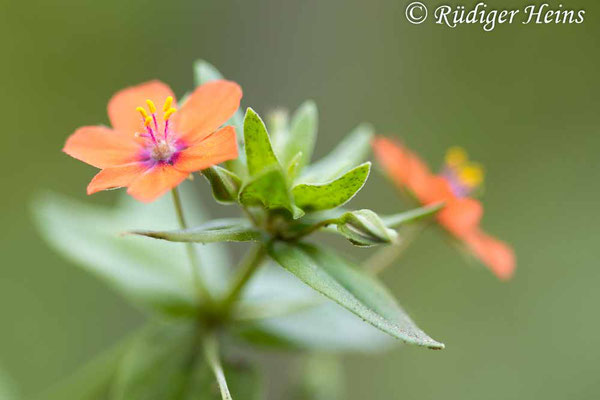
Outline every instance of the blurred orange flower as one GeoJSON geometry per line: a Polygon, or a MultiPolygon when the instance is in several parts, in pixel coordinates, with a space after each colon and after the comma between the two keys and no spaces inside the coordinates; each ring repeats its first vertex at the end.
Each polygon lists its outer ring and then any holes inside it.
{"type": "Polygon", "coordinates": [[[452,148],[447,151],[445,165],[441,173],[437,174],[432,173],[424,162],[413,152],[402,145],[384,137],[376,137],[372,143],[376,157],[386,172],[400,188],[405,189],[422,204],[426,205],[444,201],[445,207],[436,215],[440,225],[465,244],[466,248],[480,260],[501,279],[507,280],[513,275],[516,264],[513,249],[503,242],[488,235],[480,229],[479,223],[483,214],[483,208],[480,202],[468,196],[481,185],[483,178],[483,169],[478,165],[469,161],[465,152],[460,148],[452,148]]]}
{"type": "Polygon", "coordinates": [[[151,202],[179,184],[191,173],[237,157],[238,152],[235,130],[230,125],[219,129],[238,109],[242,95],[241,88],[234,82],[222,80],[208,83],[197,88],[178,111],[176,107],[176,101],[170,88],[162,82],[152,81],[122,90],[112,97],[108,105],[108,115],[113,129],[102,126],[88,126],[80,128],[68,138],[63,151],[73,157],[101,169],[87,187],[87,194],[114,188],[128,187],[128,193],[139,201],[151,202]],[[156,104],[165,104],[157,110],[156,104]],[[148,108],[140,107],[145,104],[148,108]]]}

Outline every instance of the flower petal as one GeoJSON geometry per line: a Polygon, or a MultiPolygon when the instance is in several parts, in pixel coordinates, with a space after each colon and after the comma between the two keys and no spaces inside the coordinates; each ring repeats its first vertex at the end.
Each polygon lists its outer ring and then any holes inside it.
{"type": "Polygon", "coordinates": [[[426,203],[430,202],[427,198],[431,188],[431,174],[426,164],[414,153],[399,143],[381,136],[374,139],[372,144],[376,157],[388,175],[394,180],[398,187],[409,189],[421,202],[426,203]]]}
{"type": "Polygon", "coordinates": [[[179,112],[174,115],[176,128],[182,139],[189,143],[193,143],[202,139],[217,129],[227,121],[235,112],[239,107],[242,95],[242,91],[239,85],[231,81],[217,80],[205,84],[200,86],[192,93],[179,112]]]}
{"type": "Polygon", "coordinates": [[[143,202],[151,202],[175,187],[188,177],[189,172],[182,172],[176,169],[172,166],[164,163],[160,163],[152,167],[132,182],[129,186],[127,193],[136,199],[143,202]]]}
{"type": "Polygon", "coordinates": [[[237,141],[235,130],[232,126],[226,126],[181,152],[175,162],[174,167],[182,171],[187,171],[191,172],[201,170],[228,160],[235,159],[238,155],[237,141]]]}
{"type": "Polygon", "coordinates": [[[479,230],[475,230],[465,238],[465,242],[474,255],[480,259],[497,277],[503,280],[508,280],[513,276],[516,265],[516,260],[514,250],[507,244],[479,230]]]}
{"type": "Polygon", "coordinates": [[[437,175],[430,175],[429,179],[423,182],[419,191],[419,197],[423,203],[427,204],[440,202],[444,202],[448,203],[457,199],[453,192],[449,182],[444,177],[437,175]]]}
{"type": "Polygon", "coordinates": [[[420,201],[424,203],[436,202],[441,200],[427,200],[428,197],[431,197],[431,191],[435,189],[435,176],[431,174],[425,163],[415,154],[411,152],[407,152],[407,184],[409,188],[420,201]]]}
{"type": "Polygon", "coordinates": [[[373,139],[372,144],[375,156],[386,172],[391,178],[395,180],[398,185],[406,185],[407,179],[407,160],[404,147],[384,137],[379,136],[373,139]]]}
{"type": "Polygon", "coordinates": [[[137,131],[141,131],[143,127],[141,115],[135,109],[140,106],[146,107],[146,100],[149,99],[153,101],[157,108],[157,116],[159,120],[162,120],[163,111],[162,106],[167,97],[171,96],[175,98],[173,93],[169,86],[159,81],[155,80],[124,89],[116,93],[109,102],[108,107],[108,115],[113,128],[122,132],[133,135],[137,131]]]}
{"type": "Polygon", "coordinates": [[[67,154],[75,158],[94,166],[98,168],[103,168],[132,162],[136,160],[140,150],[140,146],[135,140],[133,136],[129,136],[102,126],[89,126],[80,128],[68,138],[63,150],[67,154]]]}
{"type": "Polygon", "coordinates": [[[127,186],[148,169],[148,165],[143,163],[130,163],[132,164],[123,165],[115,167],[111,167],[104,169],[94,176],[87,188],[87,194],[90,195],[99,191],[127,186]]]}
{"type": "Polygon", "coordinates": [[[448,201],[443,209],[438,213],[437,217],[440,224],[457,237],[463,237],[469,234],[475,229],[477,228],[483,214],[483,207],[479,201],[469,198],[461,198],[448,201]]]}

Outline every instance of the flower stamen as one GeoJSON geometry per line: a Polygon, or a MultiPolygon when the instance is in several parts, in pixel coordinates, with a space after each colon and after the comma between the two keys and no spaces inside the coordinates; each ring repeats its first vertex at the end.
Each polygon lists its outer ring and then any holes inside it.
{"type": "Polygon", "coordinates": [[[468,196],[484,182],[484,169],[480,164],[469,161],[467,152],[462,147],[452,147],[446,152],[445,161],[445,165],[442,174],[449,183],[455,195],[459,197],[468,196]]]}
{"type": "Polygon", "coordinates": [[[176,109],[172,107],[173,99],[173,97],[169,96],[165,101],[165,102],[163,106],[163,111],[164,113],[163,118],[165,122],[165,130],[164,134],[166,139],[169,129],[169,120],[173,114],[177,111],[176,109]]]}
{"type": "Polygon", "coordinates": [[[147,133],[136,133],[135,136],[152,140],[152,148],[148,150],[150,157],[157,161],[169,161],[177,151],[177,144],[170,140],[169,135],[170,126],[169,121],[172,115],[178,110],[172,106],[174,99],[170,95],[165,101],[163,108],[163,115],[164,125],[159,125],[157,117],[157,108],[154,102],[148,98],[146,101],[147,109],[141,106],[136,108],[142,118],[143,124],[146,129],[147,133]],[[161,132],[161,127],[163,130],[163,135],[159,136],[161,132]]]}
{"type": "Polygon", "coordinates": [[[171,107],[173,101],[173,97],[172,96],[168,96],[165,101],[163,108],[163,112],[167,112],[171,107]]]}

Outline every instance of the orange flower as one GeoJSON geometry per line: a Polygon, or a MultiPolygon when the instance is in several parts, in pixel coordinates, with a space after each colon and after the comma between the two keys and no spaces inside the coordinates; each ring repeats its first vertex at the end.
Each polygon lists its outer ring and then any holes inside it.
{"type": "Polygon", "coordinates": [[[440,174],[433,174],[424,162],[414,153],[402,145],[383,137],[376,137],[372,144],[376,157],[386,172],[400,188],[404,188],[422,204],[426,205],[444,201],[445,207],[436,215],[439,224],[464,243],[466,247],[501,279],[509,279],[513,274],[516,264],[513,250],[506,244],[488,235],[479,228],[479,223],[483,214],[483,208],[480,202],[468,196],[483,182],[483,170],[479,165],[469,162],[466,153],[461,148],[450,148],[446,156],[445,166],[440,174]]]}
{"type": "Polygon", "coordinates": [[[156,80],[121,90],[108,103],[108,115],[113,129],[102,126],[88,126],[80,128],[68,138],[63,151],[73,157],[101,169],[87,187],[87,194],[114,188],[128,187],[128,193],[139,201],[151,202],[179,184],[191,173],[237,157],[238,152],[235,130],[230,125],[219,129],[238,109],[242,95],[241,88],[234,82],[221,80],[208,83],[197,88],[178,111],[173,93],[167,85],[156,80]],[[159,110],[154,104],[165,104],[159,110]]]}

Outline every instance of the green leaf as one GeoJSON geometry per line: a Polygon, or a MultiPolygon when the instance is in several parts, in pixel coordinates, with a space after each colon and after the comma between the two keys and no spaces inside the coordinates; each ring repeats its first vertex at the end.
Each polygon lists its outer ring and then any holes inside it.
{"type": "Polygon", "coordinates": [[[289,181],[291,182],[294,180],[301,168],[301,164],[300,164],[302,157],[302,152],[299,152],[292,158],[286,166],[285,170],[289,181]]]}
{"type": "Polygon", "coordinates": [[[434,349],[443,349],[444,345],[432,339],[417,327],[392,296],[375,278],[329,251],[307,244],[293,244],[282,242],[273,242],[269,248],[269,254],[283,267],[295,275],[302,281],[314,289],[347,309],[382,331],[405,342],[434,349]]]}
{"type": "Polygon", "coordinates": [[[442,209],[446,205],[442,202],[418,208],[404,212],[388,216],[382,216],[381,218],[387,227],[394,228],[407,224],[420,221],[421,220],[432,216],[442,209]]]}
{"type": "Polygon", "coordinates": [[[298,153],[302,153],[298,167],[300,171],[309,162],[313,152],[316,138],[318,121],[318,114],[316,104],[310,100],[303,103],[293,115],[289,131],[280,147],[280,151],[279,155],[282,165],[287,165],[298,153]]]}
{"type": "Polygon", "coordinates": [[[218,166],[214,166],[202,171],[202,173],[207,179],[211,185],[213,196],[218,202],[227,204],[228,203],[233,203],[237,202],[238,195],[242,184],[241,179],[234,173],[224,168],[218,166]]]}
{"type": "MultiPolygon", "coordinates": [[[[140,335],[125,356],[118,370],[118,376],[113,389],[114,400],[154,400],[173,399],[196,400],[214,400],[221,399],[215,379],[204,359],[201,346],[203,335],[198,326],[193,324],[158,324],[149,327],[140,335]]],[[[235,398],[257,400],[261,398],[260,380],[255,370],[240,362],[235,363],[225,362],[223,366],[228,378],[230,389],[235,398]]]]}
{"type": "Polygon", "coordinates": [[[371,164],[367,162],[349,171],[345,174],[337,179],[327,183],[319,184],[301,184],[293,187],[292,191],[296,205],[306,211],[312,211],[323,210],[337,207],[346,203],[362,188],[368,177],[371,164]]]}
{"type": "Polygon", "coordinates": [[[226,242],[234,242],[257,241],[261,239],[261,232],[253,227],[250,222],[244,219],[217,219],[193,228],[165,231],[133,231],[132,234],[138,235],[175,242],[190,242],[203,243],[226,242]]]}
{"type": "Polygon", "coordinates": [[[310,183],[321,182],[331,180],[339,176],[346,171],[365,160],[371,149],[370,142],[374,133],[373,127],[369,124],[361,124],[345,137],[328,155],[304,169],[299,181],[303,183],[310,183]]]}
{"type": "MultiPolygon", "coordinates": [[[[135,303],[146,308],[171,315],[194,314],[197,305],[192,276],[186,252],[182,245],[145,240],[139,237],[121,235],[125,231],[141,227],[160,230],[177,228],[177,221],[170,198],[166,196],[150,204],[142,204],[133,200],[124,194],[119,207],[110,208],[82,203],[54,194],[39,195],[33,205],[34,217],[42,236],[57,251],[71,261],[105,281],[135,303]]],[[[220,251],[218,244],[195,247],[201,261],[200,271],[215,295],[219,295],[227,283],[227,254],[220,251]]],[[[183,197],[187,218],[191,223],[204,219],[204,214],[197,199],[188,202],[190,186],[183,185],[183,197]]]]}
{"type": "Polygon", "coordinates": [[[248,107],[244,121],[244,129],[245,149],[248,169],[251,176],[255,176],[268,168],[279,167],[280,165],[273,151],[269,137],[265,126],[263,122],[256,112],[248,107]]]}
{"type": "Polygon", "coordinates": [[[255,345],[284,348],[333,352],[373,352],[386,350],[394,343],[392,338],[362,320],[357,316],[337,304],[328,300],[300,281],[293,275],[273,262],[269,262],[261,267],[243,292],[242,301],[238,308],[239,312],[250,311],[252,318],[261,318],[248,321],[245,315],[240,315],[241,320],[236,323],[235,327],[238,333],[247,341],[255,345]],[[253,312],[260,309],[260,313],[253,312]]]}
{"type": "Polygon", "coordinates": [[[213,81],[218,80],[224,79],[223,75],[211,64],[204,60],[196,60],[193,65],[194,71],[194,80],[195,86],[199,86],[205,83],[213,81]]]}
{"type": "Polygon", "coordinates": [[[294,218],[298,218],[303,215],[303,211],[294,206],[291,194],[288,188],[286,179],[278,165],[274,167],[266,170],[248,182],[242,189],[239,196],[240,203],[246,206],[260,206],[266,209],[286,209],[292,214],[294,218]]]}
{"type": "Polygon", "coordinates": [[[355,245],[367,247],[382,244],[391,243],[397,239],[397,234],[394,230],[387,228],[384,223],[377,214],[370,210],[365,209],[361,210],[349,212],[342,215],[337,222],[337,230],[355,245]]]}
{"type": "Polygon", "coordinates": [[[271,140],[273,148],[276,154],[281,154],[286,143],[290,128],[289,123],[289,113],[287,109],[282,108],[278,108],[269,112],[266,123],[271,140]]]}

